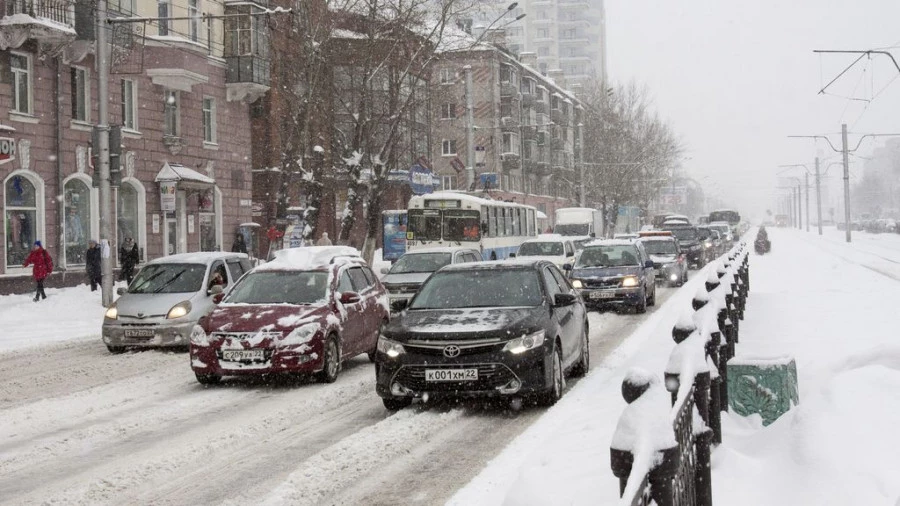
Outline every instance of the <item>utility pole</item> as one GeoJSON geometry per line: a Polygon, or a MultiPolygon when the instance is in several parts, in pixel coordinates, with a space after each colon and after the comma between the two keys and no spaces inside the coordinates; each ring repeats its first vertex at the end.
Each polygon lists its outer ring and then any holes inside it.
{"type": "Polygon", "coordinates": [[[583,130],[584,126],[582,122],[577,125],[578,131],[578,143],[580,151],[579,160],[580,191],[579,200],[579,207],[586,207],[586,192],[585,169],[583,157],[584,157],[583,134],[583,130]]]}
{"type": "Polygon", "coordinates": [[[815,159],[815,180],[817,196],[816,195],[817,208],[818,230],[818,235],[823,235],[822,225],[821,202],[821,193],[820,170],[819,159],[817,156],[815,159]]]}
{"type": "Polygon", "coordinates": [[[466,130],[467,154],[467,166],[466,170],[467,178],[467,187],[470,191],[475,185],[475,165],[476,161],[475,154],[475,144],[474,104],[474,95],[473,74],[471,65],[464,66],[467,103],[466,114],[467,125],[466,130]]]}
{"type": "Polygon", "coordinates": [[[797,201],[796,199],[797,207],[797,227],[800,231],[803,228],[802,223],[803,214],[802,213],[802,188],[799,179],[796,187],[797,195],[797,201]]]}
{"type": "Polygon", "coordinates": [[[845,220],[845,232],[846,242],[851,242],[851,223],[850,200],[849,156],[847,134],[847,126],[844,122],[842,125],[842,145],[843,167],[845,220]]]}
{"type": "Polygon", "coordinates": [[[805,188],[806,192],[805,196],[806,228],[806,232],[810,232],[810,220],[809,197],[810,190],[809,181],[809,174],[808,171],[805,175],[805,188]]]}
{"type": "Polygon", "coordinates": [[[98,136],[99,140],[98,155],[100,175],[99,198],[100,237],[101,243],[101,271],[102,275],[101,288],[102,305],[108,308],[112,303],[113,274],[112,267],[113,246],[111,222],[112,216],[111,197],[109,133],[108,109],[109,95],[108,91],[109,79],[109,49],[107,45],[107,0],[98,0],[96,5],[97,11],[96,44],[98,83],[98,136]]]}

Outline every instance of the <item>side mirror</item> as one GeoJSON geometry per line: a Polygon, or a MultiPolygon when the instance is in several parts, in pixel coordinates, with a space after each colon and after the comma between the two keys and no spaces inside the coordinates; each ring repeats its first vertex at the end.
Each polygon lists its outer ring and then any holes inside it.
{"type": "Polygon", "coordinates": [[[392,311],[397,312],[402,311],[408,307],[409,303],[409,299],[402,298],[404,299],[396,299],[392,301],[390,305],[392,311]]]}
{"type": "Polygon", "coordinates": [[[127,292],[127,288],[123,287],[119,287],[116,292],[120,296],[125,294],[127,292]]]}
{"type": "Polygon", "coordinates": [[[554,306],[559,307],[566,306],[574,304],[577,299],[576,294],[564,293],[557,293],[554,297],[554,306]]]}
{"type": "Polygon", "coordinates": [[[571,251],[566,254],[567,257],[574,257],[575,255],[576,254],[572,251],[571,251]]]}
{"type": "Polygon", "coordinates": [[[390,268],[388,267],[382,267],[380,271],[382,275],[383,274],[388,274],[390,270],[390,268]]]}
{"type": "Polygon", "coordinates": [[[343,304],[351,304],[356,303],[360,301],[360,294],[353,292],[349,291],[347,292],[343,292],[340,297],[340,302],[343,304]]]}
{"type": "Polygon", "coordinates": [[[591,238],[595,238],[596,236],[595,232],[592,232],[589,234],[591,238]]]}
{"type": "Polygon", "coordinates": [[[211,287],[208,291],[208,295],[216,296],[217,295],[223,294],[224,290],[221,285],[216,284],[211,287]]]}
{"type": "Polygon", "coordinates": [[[509,258],[514,258],[516,257],[516,253],[510,253],[509,256],[509,258]]]}
{"type": "Polygon", "coordinates": [[[569,271],[573,270],[573,268],[572,264],[569,264],[567,263],[563,265],[563,270],[565,271],[569,271]]]}
{"type": "Polygon", "coordinates": [[[653,268],[654,266],[653,262],[651,260],[647,260],[644,264],[644,267],[647,268],[653,268]]]}

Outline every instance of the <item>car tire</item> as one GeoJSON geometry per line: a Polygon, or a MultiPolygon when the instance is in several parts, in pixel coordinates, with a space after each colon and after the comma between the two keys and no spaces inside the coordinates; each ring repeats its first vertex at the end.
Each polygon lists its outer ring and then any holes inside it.
{"type": "Polygon", "coordinates": [[[581,356],[578,362],[574,366],[571,373],[573,377],[583,377],[588,373],[590,365],[589,331],[586,323],[582,331],[581,344],[581,356]]]}
{"type": "Polygon", "coordinates": [[[326,341],[323,353],[323,368],[321,372],[317,373],[317,379],[323,383],[332,383],[336,381],[340,371],[340,352],[337,337],[332,334],[326,341]]]}
{"type": "Polygon", "coordinates": [[[399,398],[384,398],[382,399],[384,407],[388,410],[393,411],[397,411],[401,409],[405,408],[411,405],[412,401],[412,397],[403,397],[399,398]]]}
{"type": "Polygon", "coordinates": [[[656,287],[654,286],[653,290],[652,295],[647,304],[649,306],[655,306],[656,304],[656,287]]]}
{"type": "Polygon", "coordinates": [[[636,314],[641,314],[646,313],[647,305],[646,290],[644,290],[641,295],[640,299],[638,303],[634,308],[636,314]]]}
{"type": "Polygon", "coordinates": [[[106,347],[111,354],[120,354],[126,351],[126,347],[124,346],[115,346],[107,345],[106,347]]]}
{"type": "Polygon", "coordinates": [[[205,374],[195,373],[196,378],[198,383],[202,385],[214,385],[220,383],[222,378],[220,375],[212,374],[205,374]]]}
{"type": "Polygon", "coordinates": [[[538,402],[543,406],[553,406],[562,397],[565,382],[564,378],[561,355],[561,352],[557,346],[553,353],[552,368],[553,381],[547,392],[542,395],[538,402]]]}

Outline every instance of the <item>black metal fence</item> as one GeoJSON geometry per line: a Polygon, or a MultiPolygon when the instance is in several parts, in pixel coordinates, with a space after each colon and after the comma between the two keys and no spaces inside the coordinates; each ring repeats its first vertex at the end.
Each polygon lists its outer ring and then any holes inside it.
{"type": "Polygon", "coordinates": [[[25,14],[35,18],[44,18],[52,20],[62,24],[72,26],[74,22],[74,1],[62,0],[6,0],[6,15],[25,14]]]}
{"type": "MultiPolygon", "coordinates": [[[[665,388],[671,393],[672,407],[668,414],[674,442],[667,447],[654,449],[649,469],[633,469],[636,448],[610,448],[613,474],[619,479],[622,504],[672,506],[712,506],[711,445],[722,442],[721,411],[728,410],[727,389],[727,361],[734,356],[738,340],[739,322],[743,319],[750,283],[747,245],[741,242],[727,254],[715,270],[711,271],[704,288],[693,298],[691,318],[680,321],[671,332],[676,343],[665,372],[665,388]]],[[[623,380],[622,393],[629,407],[653,388],[660,388],[652,375],[637,375],[623,380]]],[[[623,415],[617,431],[633,431],[634,427],[623,427],[631,422],[623,415]]],[[[651,434],[633,434],[633,438],[654,438],[651,434]]],[[[613,441],[619,441],[618,433],[613,441]]]]}

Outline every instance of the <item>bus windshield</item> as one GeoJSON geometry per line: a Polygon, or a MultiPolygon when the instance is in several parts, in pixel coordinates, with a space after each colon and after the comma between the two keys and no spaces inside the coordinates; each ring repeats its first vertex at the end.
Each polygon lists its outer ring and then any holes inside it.
{"type": "Polygon", "coordinates": [[[417,241],[437,241],[441,239],[441,211],[432,209],[410,209],[408,212],[408,226],[407,230],[417,241]]]}
{"type": "Polygon", "coordinates": [[[479,241],[481,237],[480,224],[480,212],[473,210],[465,210],[455,209],[449,210],[427,209],[410,209],[408,213],[408,231],[416,241],[436,241],[441,240],[457,242],[472,241],[479,241]]]}
{"type": "Polygon", "coordinates": [[[709,214],[709,221],[710,223],[722,221],[727,222],[730,224],[734,225],[739,223],[741,219],[739,214],[735,211],[731,210],[722,210],[718,211],[714,211],[709,214]]]}
{"type": "Polygon", "coordinates": [[[589,235],[590,224],[586,223],[572,223],[570,224],[557,224],[554,228],[554,233],[569,236],[584,236],[589,235]]]}

